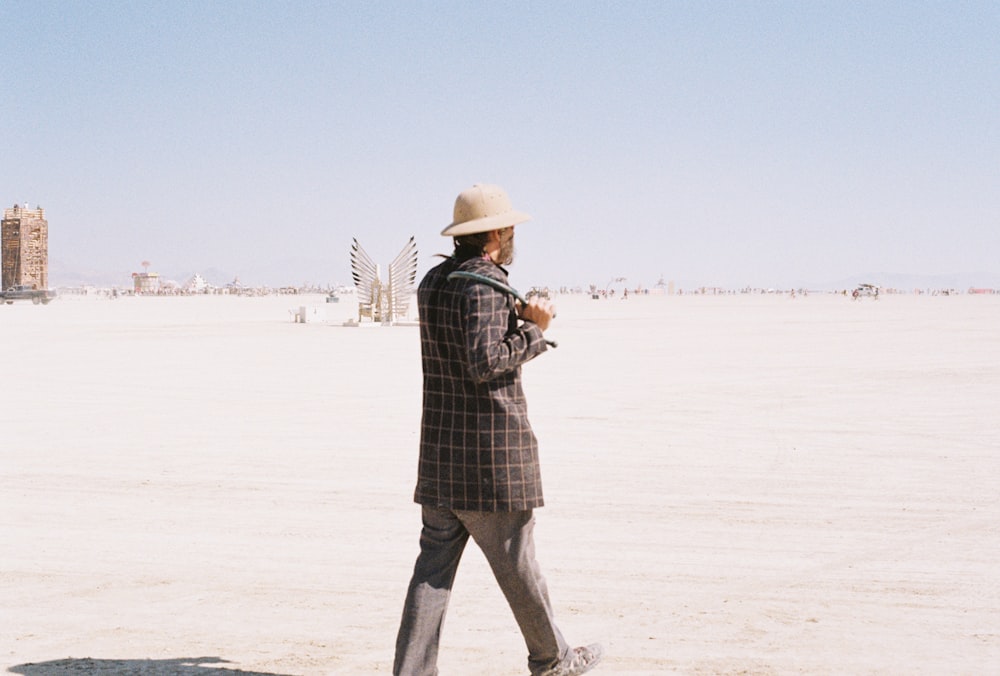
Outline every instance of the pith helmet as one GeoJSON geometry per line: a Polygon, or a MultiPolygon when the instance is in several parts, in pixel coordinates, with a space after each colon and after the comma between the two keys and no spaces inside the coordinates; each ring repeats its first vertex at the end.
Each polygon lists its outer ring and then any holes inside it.
{"type": "Polygon", "coordinates": [[[499,185],[477,184],[460,193],[455,202],[453,220],[442,232],[442,236],[456,236],[490,231],[521,223],[530,220],[530,215],[514,210],[506,193],[499,185]]]}

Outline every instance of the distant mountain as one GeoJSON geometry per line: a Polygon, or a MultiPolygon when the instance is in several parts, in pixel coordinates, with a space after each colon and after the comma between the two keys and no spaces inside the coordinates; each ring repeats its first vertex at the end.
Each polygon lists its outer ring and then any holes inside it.
{"type": "Polygon", "coordinates": [[[335,264],[329,260],[300,257],[260,261],[239,272],[242,281],[249,286],[263,285],[272,286],[298,286],[309,285],[323,287],[330,285],[351,283],[349,261],[346,255],[335,264]]]}
{"type": "Polygon", "coordinates": [[[293,286],[297,287],[308,285],[322,287],[339,283],[350,283],[350,274],[345,261],[343,272],[335,275],[328,260],[296,259],[269,260],[236,269],[225,269],[214,267],[173,272],[169,274],[161,273],[161,278],[173,280],[183,284],[197,272],[210,284],[216,286],[223,286],[232,282],[238,277],[242,284],[252,287],[265,286],[272,287],[293,286]]]}
{"type": "Polygon", "coordinates": [[[885,288],[890,288],[902,291],[954,289],[963,292],[973,287],[1000,289],[1000,273],[959,273],[943,275],[924,275],[901,273],[864,273],[830,282],[806,285],[808,289],[831,290],[852,289],[863,283],[873,284],[885,288]]]}
{"type": "MultiPolygon", "coordinates": [[[[309,259],[265,261],[239,270],[224,269],[215,267],[182,269],[172,268],[164,270],[151,269],[150,272],[158,272],[162,281],[174,281],[182,286],[197,273],[212,286],[224,286],[238,277],[244,285],[277,287],[310,285],[322,287],[339,284],[352,284],[346,256],[339,269],[335,271],[329,261],[309,259]]],[[[117,271],[100,270],[58,259],[49,259],[49,284],[52,288],[86,286],[129,288],[132,284],[132,273],[138,271],[133,269],[117,271]]]]}
{"type": "Polygon", "coordinates": [[[87,286],[104,287],[128,287],[132,286],[131,271],[110,272],[106,270],[100,270],[83,266],[77,266],[59,259],[49,259],[49,284],[50,288],[87,286]]]}

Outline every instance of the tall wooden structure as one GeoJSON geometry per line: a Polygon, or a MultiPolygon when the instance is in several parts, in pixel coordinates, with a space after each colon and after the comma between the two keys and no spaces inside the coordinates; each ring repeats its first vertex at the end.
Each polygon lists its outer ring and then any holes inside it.
{"type": "Polygon", "coordinates": [[[0,223],[0,262],[2,269],[0,276],[0,288],[5,290],[14,286],[23,285],[38,289],[48,289],[48,225],[43,208],[30,209],[27,204],[22,206],[16,204],[11,208],[4,209],[2,223],[0,223]]]}

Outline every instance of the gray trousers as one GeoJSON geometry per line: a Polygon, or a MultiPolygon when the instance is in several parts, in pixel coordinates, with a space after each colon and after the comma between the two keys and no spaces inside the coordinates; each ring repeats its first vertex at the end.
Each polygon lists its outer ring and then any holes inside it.
{"type": "Polygon", "coordinates": [[[534,518],[532,510],[513,512],[485,512],[455,511],[424,506],[422,512],[423,526],[420,538],[420,551],[409,586],[396,643],[393,676],[436,676],[439,641],[453,583],[461,557],[470,535],[483,552],[511,608],[528,648],[528,666],[532,674],[538,674],[555,665],[567,655],[569,648],[555,624],[546,584],[536,560],[533,537],[534,518]]]}

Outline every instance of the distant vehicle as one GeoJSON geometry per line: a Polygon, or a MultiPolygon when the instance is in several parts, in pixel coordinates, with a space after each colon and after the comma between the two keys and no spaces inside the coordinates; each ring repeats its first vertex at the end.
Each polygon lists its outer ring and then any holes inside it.
{"type": "Polygon", "coordinates": [[[879,292],[880,288],[876,285],[868,284],[860,284],[852,293],[852,297],[855,299],[859,299],[865,297],[870,297],[877,300],[879,296],[879,292]]]}
{"type": "Polygon", "coordinates": [[[29,300],[34,304],[48,304],[56,295],[55,291],[44,289],[36,289],[27,285],[16,285],[4,291],[0,295],[4,303],[11,304],[17,300],[29,300]]]}

